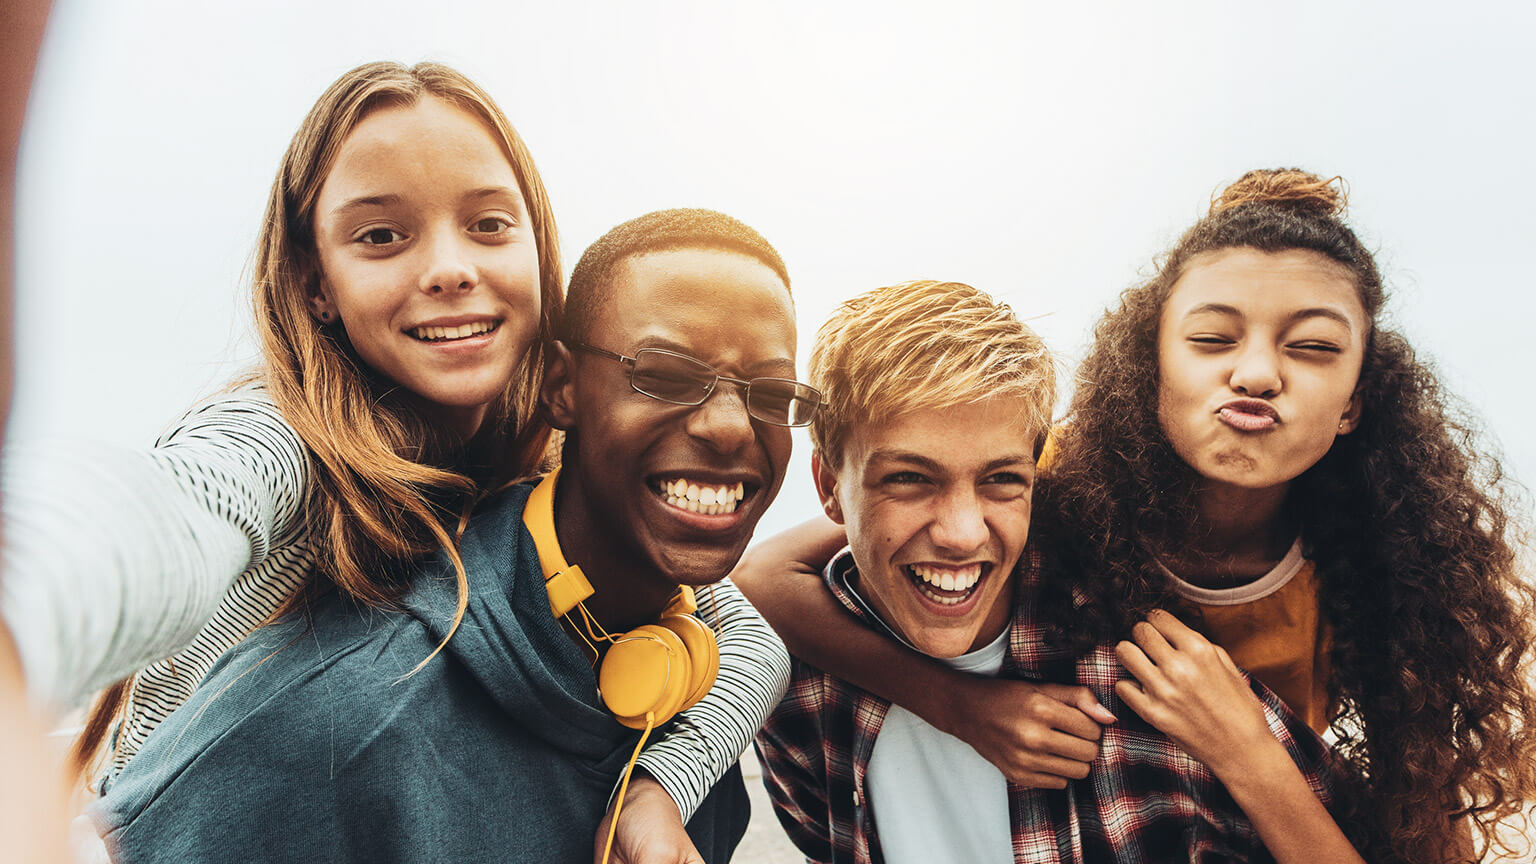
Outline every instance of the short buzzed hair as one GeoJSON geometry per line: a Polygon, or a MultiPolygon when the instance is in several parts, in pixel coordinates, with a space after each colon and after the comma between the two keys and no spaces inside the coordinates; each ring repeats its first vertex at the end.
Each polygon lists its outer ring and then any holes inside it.
{"type": "Polygon", "coordinates": [[[691,208],[656,211],[615,226],[587,248],[574,269],[567,290],[564,318],[558,337],[567,342],[585,340],[599,309],[607,298],[613,273],[621,262],[636,255],[685,248],[697,248],[737,252],[756,259],[774,271],[782,280],[788,292],[790,281],[786,266],[775,248],[758,232],[735,218],[713,210],[691,208]]]}
{"type": "Polygon", "coordinates": [[[971,286],[955,282],[913,281],[876,289],[843,303],[819,330],[809,363],[809,382],[822,391],[824,401],[809,430],[814,447],[825,464],[840,469],[849,432],[857,424],[882,423],[909,411],[972,404],[997,396],[1018,397],[1025,402],[1026,420],[1035,432],[1034,451],[1037,458],[1048,430],[1055,400],[1056,362],[1042,340],[1005,305],[971,286]]]}

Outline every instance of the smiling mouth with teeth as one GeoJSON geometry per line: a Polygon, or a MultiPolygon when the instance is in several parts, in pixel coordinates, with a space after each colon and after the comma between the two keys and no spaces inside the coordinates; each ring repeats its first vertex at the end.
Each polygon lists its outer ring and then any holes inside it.
{"type": "Polygon", "coordinates": [[[462,339],[491,332],[499,327],[500,322],[487,320],[453,327],[426,326],[413,328],[406,332],[419,341],[430,342],[441,342],[462,339]]]}
{"type": "Polygon", "coordinates": [[[734,513],[745,496],[744,483],[738,482],[733,486],[700,485],[683,478],[653,483],[653,490],[670,506],[704,515],[716,515],[734,513]]]}
{"type": "Polygon", "coordinates": [[[955,605],[967,599],[974,593],[983,573],[984,565],[979,562],[959,567],[940,567],[924,564],[910,564],[903,567],[908,576],[924,596],[940,605],[955,605]]]}

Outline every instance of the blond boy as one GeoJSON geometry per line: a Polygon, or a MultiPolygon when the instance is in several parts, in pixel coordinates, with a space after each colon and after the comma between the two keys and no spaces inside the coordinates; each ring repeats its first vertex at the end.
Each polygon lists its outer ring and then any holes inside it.
{"type": "MultiPolygon", "coordinates": [[[[902,708],[797,659],[789,691],[756,740],[770,796],[788,835],[811,861],[891,862],[1248,860],[1268,857],[1245,817],[1211,775],[1160,733],[1121,708],[1112,688],[1122,674],[1109,644],[1076,657],[1047,644],[1036,615],[1041,580],[1068,577],[1047,571],[1037,543],[1026,549],[1038,457],[1054,403],[1054,366],[1046,347],[1004,304],[959,283],[912,282],[871,291],[840,307],[818,333],[809,376],[826,400],[812,427],[814,478],[826,515],[846,528],[849,544],[822,573],[826,590],[862,624],[936,660],[973,674],[1069,685],[1100,704],[1080,706],[1107,726],[1061,790],[1014,785],[973,749],[902,708]]],[[[1327,755],[1270,693],[1263,705],[1272,730],[1300,750],[1294,754],[1310,782],[1323,784],[1327,755]]]]}

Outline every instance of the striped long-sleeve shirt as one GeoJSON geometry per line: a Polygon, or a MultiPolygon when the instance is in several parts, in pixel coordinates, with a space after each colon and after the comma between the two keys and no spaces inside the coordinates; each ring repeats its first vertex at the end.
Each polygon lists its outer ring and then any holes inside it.
{"type": "MultiPolygon", "coordinates": [[[[311,478],[306,448],[259,385],[248,385],[201,402],[148,451],[59,442],[14,448],[7,454],[4,496],[6,541],[0,609],[16,640],[36,696],[59,706],[77,705],[95,690],[136,671],[125,718],[116,732],[109,778],[122,769],[165,717],[185,702],[216,660],[258,626],[307,579],[317,554],[302,513],[311,478]]],[[[667,789],[687,819],[719,776],[733,764],[782,692],[788,677],[788,658],[781,641],[734,587],[726,583],[701,597],[700,615],[718,630],[722,667],[715,689],[642,754],[640,764],[667,789]]]]}

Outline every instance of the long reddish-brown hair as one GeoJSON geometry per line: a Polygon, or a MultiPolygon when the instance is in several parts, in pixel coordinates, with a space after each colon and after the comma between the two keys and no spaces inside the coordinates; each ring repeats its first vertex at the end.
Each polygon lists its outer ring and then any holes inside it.
{"type": "MultiPolygon", "coordinates": [[[[257,247],[253,288],[255,320],[262,351],[261,379],[278,408],[308,449],[312,478],[305,507],[311,538],[322,550],[314,577],[363,603],[390,606],[403,594],[409,564],[439,549],[452,561],[458,581],[458,605],[450,634],[463,617],[469,591],[453,528],[477,491],[539,470],[545,464],[551,430],[537,415],[537,396],[544,369],[543,345],[551,340],[563,309],[562,272],[555,221],[542,180],[523,141],[491,97],[462,74],[441,64],[376,62],[357,67],[337,79],[316,102],[289,143],[271,190],[257,247]],[[538,330],[520,369],[492,405],[474,442],[459,442],[424,418],[401,389],[372,371],[357,355],[340,324],[317,325],[307,299],[321,276],[315,241],[315,204],[344,140],[365,117],[382,108],[413,105],[426,95],[444,100],[480,119],[504,150],[526,201],[538,253],[542,301],[538,330]]],[[[98,701],[74,750],[75,764],[84,771],[124,706],[131,678],[110,687],[98,701]]]]}
{"type": "Polygon", "coordinates": [[[1443,391],[1435,374],[1381,318],[1386,293],[1373,257],[1341,217],[1344,200],[1337,184],[1300,170],[1252,171],[1228,187],[1165,257],[1152,280],[1128,290],[1097,325],[1095,343],[1081,368],[1051,477],[1039,488],[1041,517],[1063,520],[1054,533],[1092,602],[1078,607],[1062,591],[1052,602],[1060,640],[1077,644],[1120,637],[1151,607],[1170,598],[1157,558],[1199,531],[1197,475],[1174,451],[1158,418],[1158,326],[1163,305],[1184,270],[1203,254],[1240,246],[1271,252],[1302,249],[1323,254],[1349,271],[1372,324],[1358,386],[1363,408],[1360,425],[1292,483],[1287,502],[1318,573],[1321,611],[1333,634],[1331,687],[1340,707],[1330,729],[1360,788],[1339,816],[1360,833],[1368,861],[1443,862],[1459,845],[1452,818],[1469,817],[1483,846],[1491,845],[1536,795],[1536,699],[1530,683],[1536,640],[1531,616],[1536,605],[1518,553],[1528,539],[1522,492],[1506,478],[1470,415],[1443,391]]]}

